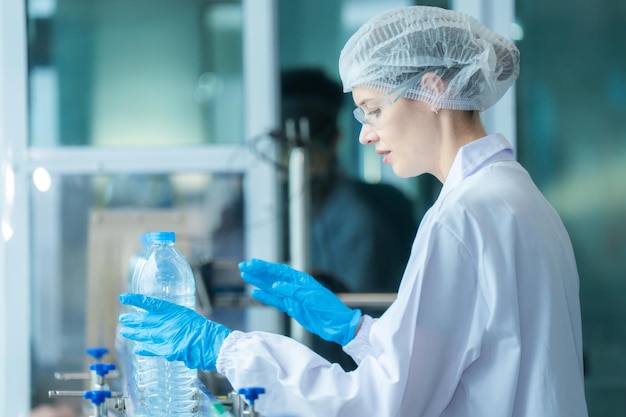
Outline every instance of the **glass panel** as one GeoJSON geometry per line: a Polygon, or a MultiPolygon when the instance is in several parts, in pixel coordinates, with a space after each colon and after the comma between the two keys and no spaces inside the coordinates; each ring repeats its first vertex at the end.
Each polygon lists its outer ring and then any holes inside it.
{"type": "Polygon", "coordinates": [[[242,305],[246,298],[236,264],[243,259],[243,176],[239,174],[179,173],[168,175],[65,175],[48,177],[42,171],[31,190],[32,236],[32,368],[33,406],[49,401],[48,390],[84,390],[86,381],[62,381],[54,379],[54,372],[84,372],[93,360],[84,353],[87,347],[103,346],[111,351],[104,362],[115,362],[114,343],[119,304],[116,295],[126,291],[130,257],[139,247],[141,233],[158,230],[172,230],[176,232],[176,244],[187,257],[196,273],[199,306],[205,315],[218,320],[231,328],[246,330],[242,305]]]}
{"type": "Polygon", "coordinates": [[[626,19],[626,8],[623,0],[600,0],[593,2],[564,2],[553,0],[525,0],[517,2],[517,14],[525,37],[518,42],[521,52],[521,76],[517,85],[519,140],[519,158],[563,218],[572,238],[579,265],[587,394],[590,417],[626,416],[626,357],[624,353],[626,346],[626,305],[623,300],[626,293],[626,194],[624,184],[626,173],[626,57],[623,26],[626,19]]]}
{"type": "Polygon", "coordinates": [[[194,145],[209,143],[237,143],[243,141],[242,22],[240,1],[225,1],[191,0],[183,2],[164,0],[99,0],[86,3],[80,0],[30,0],[28,9],[30,117],[30,145],[40,147],[82,145],[106,147],[148,147],[194,145]]]}

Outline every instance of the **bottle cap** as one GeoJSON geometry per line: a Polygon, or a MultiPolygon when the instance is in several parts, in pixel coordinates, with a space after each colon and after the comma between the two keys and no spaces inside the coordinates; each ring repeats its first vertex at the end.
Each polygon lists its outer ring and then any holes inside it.
{"type": "Polygon", "coordinates": [[[175,242],[175,232],[171,231],[161,231],[159,232],[153,232],[149,233],[150,242],[151,241],[160,241],[175,242]]]}

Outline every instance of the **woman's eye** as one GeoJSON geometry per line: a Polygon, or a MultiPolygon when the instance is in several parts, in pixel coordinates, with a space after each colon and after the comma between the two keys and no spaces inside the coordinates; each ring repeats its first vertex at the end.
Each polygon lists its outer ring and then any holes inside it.
{"type": "Polygon", "coordinates": [[[368,118],[370,116],[375,117],[379,117],[381,113],[381,111],[380,109],[377,109],[369,111],[367,113],[368,118]]]}

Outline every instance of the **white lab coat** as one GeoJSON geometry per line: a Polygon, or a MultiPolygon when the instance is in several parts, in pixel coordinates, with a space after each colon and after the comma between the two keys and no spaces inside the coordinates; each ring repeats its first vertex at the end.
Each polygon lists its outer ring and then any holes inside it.
{"type": "Polygon", "coordinates": [[[234,387],[261,386],[268,392],[257,401],[257,409],[264,415],[372,417],[473,417],[587,417],[583,383],[581,326],[578,275],[571,243],[560,218],[538,190],[525,170],[515,161],[511,147],[501,135],[491,135],[461,147],[438,199],[421,222],[396,300],[378,321],[367,317],[356,338],[343,348],[360,364],[355,371],[346,373],[339,366],[330,364],[307,348],[284,336],[259,332],[234,332],[224,341],[217,362],[218,371],[227,377],[234,387]]]}

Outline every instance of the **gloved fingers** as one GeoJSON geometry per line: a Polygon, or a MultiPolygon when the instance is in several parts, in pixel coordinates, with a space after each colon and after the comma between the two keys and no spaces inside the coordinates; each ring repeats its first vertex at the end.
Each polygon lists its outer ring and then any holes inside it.
{"type": "Polygon", "coordinates": [[[167,301],[135,293],[120,294],[119,299],[122,304],[133,306],[152,312],[159,312],[168,311],[183,307],[167,301]]]}
{"type": "Polygon", "coordinates": [[[123,304],[136,307],[141,308],[145,310],[144,305],[147,297],[143,295],[134,293],[124,293],[119,296],[119,301],[123,304]]]}
{"type": "Polygon", "coordinates": [[[298,275],[303,273],[292,268],[285,264],[268,262],[260,259],[253,258],[247,261],[239,263],[239,267],[241,272],[259,276],[262,281],[276,281],[278,280],[291,282],[297,279],[298,275]]]}
{"type": "Polygon", "coordinates": [[[177,360],[179,353],[173,349],[171,345],[163,343],[159,344],[153,343],[138,343],[133,350],[133,352],[139,355],[146,356],[161,356],[168,360],[177,360]]]}
{"type": "Polygon", "coordinates": [[[119,322],[126,326],[135,327],[142,326],[145,317],[147,313],[143,312],[132,312],[128,313],[124,313],[119,316],[119,322]]]}
{"type": "Polygon", "coordinates": [[[244,281],[261,289],[268,291],[273,290],[273,286],[277,283],[292,284],[314,288],[324,288],[320,283],[311,276],[303,272],[296,270],[285,264],[272,263],[254,258],[248,261],[240,263],[241,277],[244,281]]]}
{"type": "Polygon", "coordinates": [[[133,349],[133,353],[143,356],[159,356],[151,351],[151,350],[144,346],[145,347],[139,346],[138,346],[133,349]]]}
{"type": "Polygon", "coordinates": [[[120,329],[120,334],[124,337],[134,341],[139,341],[139,331],[133,328],[127,327],[120,329]]]}
{"type": "Polygon", "coordinates": [[[286,307],[284,303],[284,299],[273,294],[269,292],[261,290],[254,290],[251,295],[257,300],[264,304],[269,305],[274,307],[280,311],[284,312],[286,311],[286,307]]]}
{"type": "Polygon", "coordinates": [[[266,275],[274,272],[274,267],[276,264],[259,259],[255,258],[250,259],[239,263],[239,269],[243,272],[247,272],[255,274],[261,274],[266,275]]]}
{"type": "Polygon", "coordinates": [[[150,313],[146,312],[133,312],[122,314],[119,319],[120,323],[128,327],[141,328],[147,329],[152,328],[167,328],[174,326],[175,330],[189,321],[188,317],[179,313],[174,314],[150,313]]]}
{"type": "Polygon", "coordinates": [[[140,329],[125,327],[120,330],[120,334],[125,337],[136,342],[148,343],[151,344],[160,343],[164,341],[164,337],[160,336],[159,332],[144,329],[140,329]]]}
{"type": "Polygon", "coordinates": [[[295,298],[297,293],[298,298],[305,299],[307,295],[319,291],[319,288],[315,288],[313,292],[311,288],[302,286],[295,284],[283,282],[276,282],[272,285],[271,292],[283,298],[295,298]]]}
{"type": "MultiPolygon", "coordinates": [[[[133,353],[143,356],[159,356],[164,358],[169,361],[174,361],[181,360],[180,356],[180,352],[174,351],[167,345],[139,345],[133,349],[133,353]]],[[[186,365],[190,368],[195,368],[194,364],[184,361],[186,365]]]]}
{"type": "Polygon", "coordinates": [[[267,290],[271,289],[272,285],[275,281],[275,280],[272,276],[255,274],[247,272],[241,272],[241,278],[247,283],[255,286],[262,289],[267,290]]]}

